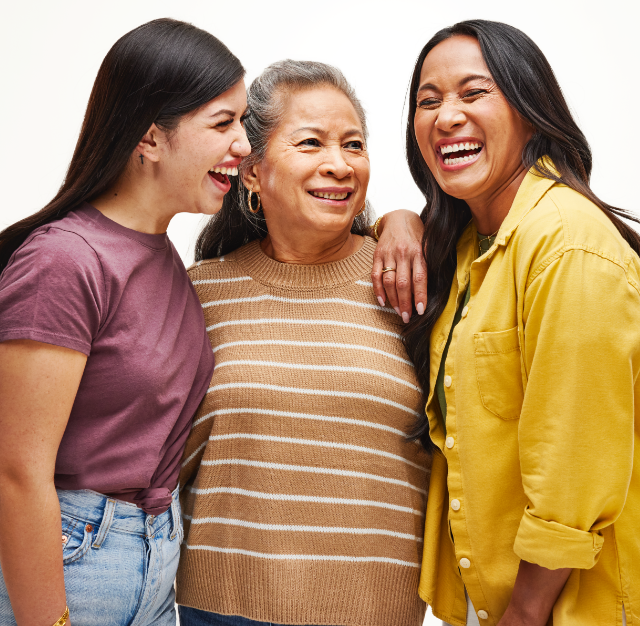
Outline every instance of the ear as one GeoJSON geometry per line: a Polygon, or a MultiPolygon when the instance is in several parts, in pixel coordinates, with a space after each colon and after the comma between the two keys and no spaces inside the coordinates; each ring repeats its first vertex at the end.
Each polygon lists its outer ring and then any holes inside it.
{"type": "Polygon", "coordinates": [[[260,192],[259,174],[259,165],[257,164],[242,173],[242,178],[244,186],[249,190],[253,192],[260,192]]]}
{"type": "Polygon", "coordinates": [[[165,133],[159,130],[154,122],[145,134],[136,147],[134,151],[134,157],[138,159],[141,155],[146,159],[152,162],[158,162],[160,159],[160,152],[161,154],[160,144],[164,144],[162,140],[165,138],[165,133]]]}

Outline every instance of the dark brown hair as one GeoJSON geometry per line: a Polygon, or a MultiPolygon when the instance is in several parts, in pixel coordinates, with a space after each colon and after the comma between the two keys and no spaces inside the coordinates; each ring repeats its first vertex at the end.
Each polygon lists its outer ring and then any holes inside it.
{"type": "Polygon", "coordinates": [[[153,123],[167,132],[176,129],[181,118],[225,92],[243,78],[245,71],[239,60],[216,37],[190,24],[172,19],[158,19],[140,26],[126,34],[115,43],[102,62],[93,87],[76,147],[64,181],[56,196],[40,211],[10,226],[0,233],[0,273],[5,268],[11,256],[35,228],[60,218],[86,201],[96,197],[112,186],[124,171],[134,149],[153,123]]]}
{"type": "MultiPolygon", "coordinates": [[[[409,109],[406,137],[406,156],[412,176],[425,198],[425,206],[421,215],[425,228],[423,248],[428,270],[427,306],[423,316],[414,315],[404,331],[404,339],[407,350],[416,367],[418,377],[426,397],[430,388],[430,332],[446,306],[456,268],[456,243],[472,217],[467,203],[443,192],[427,166],[418,146],[414,125],[420,76],[425,58],[436,45],[454,36],[461,35],[471,36],[478,41],[484,60],[496,84],[512,108],[535,128],[535,133],[523,150],[522,161],[527,170],[533,167],[542,176],[560,182],[585,196],[605,213],[636,253],[640,253],[640,236],[620,218],[640,222],[633,214],[605,203],[594,194],[589,185],[593,157],[588,142],[573,118],[552,69],[543,53],[531,39],[521,31],[504,23],[481,20],[471,20],[458,23],[435,34],[419,54],[411,79],[409,109]],[[550,157],[558,173],[552,172],[539,161],[544,156],[550,157]]],[[[424,413],[419,417],[414,433],[427,449],[431,448],[428,419],[424,413]]]]}

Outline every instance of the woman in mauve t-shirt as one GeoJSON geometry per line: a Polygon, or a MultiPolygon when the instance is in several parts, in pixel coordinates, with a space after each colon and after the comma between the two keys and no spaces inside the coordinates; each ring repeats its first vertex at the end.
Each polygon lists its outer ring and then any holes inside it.
{"type": "Polygon", "coordinates": [[[161,19],[145,24],[122,37],[107,54],[96,78],[77,146],[61,191],[42,211],[0,232],[0,624],[121,625],[175,625],[173,584],[182,534],[177,488],[180,461],[193,416],[210,382],[214,364],[200,303],[182,263],[165,230],[176,212],[212,214],[219,210],[241,159],[251,151],[242,126],[246,103],[243,66],[214,36],[183,22],[161,19]]]}

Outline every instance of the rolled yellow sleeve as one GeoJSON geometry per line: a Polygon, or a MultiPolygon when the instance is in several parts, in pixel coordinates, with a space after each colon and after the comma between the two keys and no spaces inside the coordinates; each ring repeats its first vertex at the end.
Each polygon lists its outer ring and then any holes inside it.
{"type": "Polygon", "coordinates": [[[526,561],[539,564],[548,569],[570,568],[589,569],[594,566],[604,543],[602,536],[596,531],[584,531],[551,521],[543,520],[533,516],[527,506],[520,524],[514,546],[514,550],[519,558],[526,561]]]}
{"type": "Polygon", "coordinates": [[[615,522],[624,507],[632,471],[634,435],[634,384],[639,365],[640,327],[640,298],[635,288],[629,284],[623,267],[587,250],[570,250],[553,262],[533,280],[526,293],[523,358],[527,374],[526,388],[518,429],[518,443],[523,486],[529,503],[523,514],[513,548],[519,558],[552,569],[593,567],[604,544],[600,531],[615,522]]]}

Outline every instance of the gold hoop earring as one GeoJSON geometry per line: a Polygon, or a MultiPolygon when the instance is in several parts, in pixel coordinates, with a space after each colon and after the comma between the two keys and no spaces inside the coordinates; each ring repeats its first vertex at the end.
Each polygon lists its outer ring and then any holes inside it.
{"type": "Polygon", "coordinates": [[[248,195],[248,206],[249,210],[251,213],[256,214],[260,211],[261,207],[261,200],[258,192],[256,192],[256,194],[258,201],[258,205],[256,209],[254,210],[252,206],[252,202],[251,200],[253,192],[252,190],[249,190],[248,195]]]}
{"type": "Polygon", "coordinates": [[[360,215],[365,212],[366,208],[366,199],[361,209],[355,216],[356,217],[360,215]]]}

